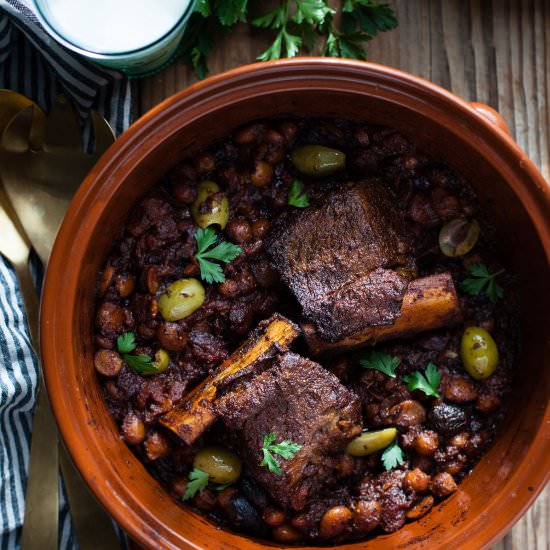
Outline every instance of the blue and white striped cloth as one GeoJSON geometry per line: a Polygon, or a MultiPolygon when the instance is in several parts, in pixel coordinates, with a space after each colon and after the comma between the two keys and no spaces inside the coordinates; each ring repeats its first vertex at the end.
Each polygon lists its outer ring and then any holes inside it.
{"type": "MultiPolygon", "coordinates": [[[[32,423],[32,417],[36,394],[38,374],[36,357],[32,348],[22,299],[14,271],[0,255],[0,550],[11,550],[17,548],[24,514],[24,500],[32,423]]],[[[60,549],[77,549],[64,492],[60,490],[60,528],[59,533],[60,549]]],[[[41,280],[42,275],[39,263],[35,261],[37,279],[41,280]]]]}
{"type": "MultiPolygon", "coordinates": [[[[93,108],[108,120],[117,135],[128,127],[134,116],[133,85],[123,74],[103,69],[71,53],[53,41],[40,26],[32,12],[30,0],[0,0],[0,87],[17,91],[33,100],[47,112],[58,95],[63,94],[71,98],[85,126],[93,108]]],[[[0,255],[0,550],[18,549],[24,512],[24,500],[33,414],[37,384],[37,361],[32,349],[23,306],[14,271],[0,255]]],[[[67,550],[77,548],[69,513],[62,490],[60,496],[60,549],[67,550]]]]}

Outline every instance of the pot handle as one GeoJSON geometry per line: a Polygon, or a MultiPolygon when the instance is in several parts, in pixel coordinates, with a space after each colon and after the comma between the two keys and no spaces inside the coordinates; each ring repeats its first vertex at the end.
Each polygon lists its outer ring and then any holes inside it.
{"type": "Polygon", "coordinates": [[[489,106],[485,104],[474,102],[470,102],[470,106],[480,114],[483,116],[499,129],[511,137],[511,133],[503,117],[496,110],[489,106]]]}

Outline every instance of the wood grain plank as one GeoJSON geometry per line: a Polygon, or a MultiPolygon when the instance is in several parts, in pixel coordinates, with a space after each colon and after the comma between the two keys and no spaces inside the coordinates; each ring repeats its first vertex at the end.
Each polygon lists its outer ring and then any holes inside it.
{"type": "MultiPolygon", "coordinates": [[[[369,60],[398,68],[433,81],[469,101],[477,101],[488,104],[498,110],[506,120],[516,140],[538,167],[546,179],[550,180],[550,0],[396,0],[391,2],[398,14],[399,28],[378,37],[369,44],[369,60]]],[[[550,485],[512,530],[491,550],[550,550],[550,485]]],[[[271,41],[266,34],[241,25],[218,41],[209,64],[212,74],[254,61],[256,57],[271,41]]],[[[180,63],[176,63],[159,75],[143,80],[141,86],[141,110],[145,111],[196,80],[190,70],[180,63]]]]}

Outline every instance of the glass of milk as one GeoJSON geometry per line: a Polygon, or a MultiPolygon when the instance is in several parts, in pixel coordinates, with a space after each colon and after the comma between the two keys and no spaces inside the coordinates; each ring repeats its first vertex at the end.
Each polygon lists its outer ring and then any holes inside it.
{"type": "Polygon", "coordinates": [[[100,64],[113,69],[120,70],[132,77],[144,76],[156,72],[171,62],[175,55],[187,21],[194,10],[195,0],[34,0],[36,15],[43,26],[53,38],[64,46],[100,64]]]}

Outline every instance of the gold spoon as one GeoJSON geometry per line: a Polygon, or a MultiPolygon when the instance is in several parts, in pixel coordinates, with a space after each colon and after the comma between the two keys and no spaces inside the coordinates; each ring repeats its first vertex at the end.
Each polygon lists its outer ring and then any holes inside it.
{"type": "MultiPolygon", "coordinates": [[[[8,193],[0,193],[1,202],[4,207],[3,221],[6,228],[6,211],[14,222],[8,241],[18,248],[15,256],[5,253],[15,267],[28,310],[27,315],[31,331],[35,336],[32,343],[37,350],[38,311],[36,305],[36,292],[29,279],[28,270],[29,242],[21,225],[16,222],[19,216],[28,231],[33,244],[44,264],[48,260],[58,228],[70,200],[80,182],[100,155],[114,140],[114,135],[106,122],[94,112],[94,123],[96,147],[94,155],[87,155],[82,151],[80,133],[74,112],[65,100],[58,101],[48,118],[30,100],[10,91],[0,89],[0,129],[5,128],[0,144],[0,172],[8,193]],[[18,240],[14,235],[14,229],[20,235],[18,240]]],[[[26,501],[26,510],[21,545],[22,549],[57,548],[58,526],[58,449],[55,425],[41,380],[34,420],[26,501]]],[[[65,451],[61,446],[60,461],[72,517],[81,549],[116,549],[120,547],[110,519],[91,495],[78,475],[65,451]]]]}

